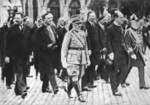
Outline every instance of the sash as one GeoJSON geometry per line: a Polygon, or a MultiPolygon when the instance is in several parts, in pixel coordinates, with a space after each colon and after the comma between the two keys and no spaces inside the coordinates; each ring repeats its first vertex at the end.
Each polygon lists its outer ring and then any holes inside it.
{"type": "Polygon", "coordinates": [[[72,31],[73,33],[70,34],[83,46],[83,48],[85,47],[84,42],[81,39],[80,35],[78,35],[79,33],[77,34],[72,31]],[[74,34],[73,33],[74,33],[74,34]]]}

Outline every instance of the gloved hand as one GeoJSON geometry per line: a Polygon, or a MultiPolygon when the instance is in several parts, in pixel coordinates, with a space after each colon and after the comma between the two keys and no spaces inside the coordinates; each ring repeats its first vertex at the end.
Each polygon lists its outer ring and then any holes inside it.
{"type": "Polygon", "coordinates": [[[108,55],[110,60],[114,60],[114,53],[111,53],[108,55]]]}
{"type": "Polygon", "coordinates": [[[135,54],[132,54],[131,57],[132,59],[136,60],[137,58],[135,54]]]}
{"type": "Polygon", "coordinates": [[[9,57],[5,57],[5,63],[10,63],[10,58],[9,57]]]}

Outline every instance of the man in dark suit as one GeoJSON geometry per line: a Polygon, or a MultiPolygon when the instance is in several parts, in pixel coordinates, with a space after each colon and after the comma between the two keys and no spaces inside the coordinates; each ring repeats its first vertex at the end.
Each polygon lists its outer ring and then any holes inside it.
{"type": "Polygon", "coordinates": [[[2,28],[1,26],[0,33],[0,51],[1,55],[0,53],[1,57],[1,61],[2,73],[2,79],[3,81],[5,76],[6,78],[6,85],[7,89],[11,89],[11,84],[13,83],[14,79],[14,70],[12,66],[12,63],[6,64],[4,60],[5,58],[5,48],[6,34],[8,30],[13,24],[13,18],[11,17],[9,17],[7,22],[6,25],[5,24],[2,28]]]}
{"type": "Polygon", "coordinates": [[[36,21],[33,29],[32,30],[32,36],[31,40],[33,48],[32,47],[33,53],[33,59],[32,59],[34,66],[34,68],[36,72],[36,80],[38,78],[39,70],[40,72],[39,67],[39,58],[37,52],[37,47],[35,41],[34,41],[36,37],[36,33],[39,28],[43,26],[43,22],[42,17],[38,17],[36,21]]]}
{"type": "Polygon", "coordinates": [[[108,27],[107,40],[107,49],[108,57],[111,61],[112,59],[113,65],[112,63],[113,67],[111,68],[113,68],[110,72],[110,81],[113,94],[113,95],[117,96],[121,96],[122,94],[118,91],[118,87],[121,83],[122,85],[124,81],[123,81],[128,71],[128,55],[123,45],[124,45],[123,38],[123,30],[121,26],[122,25],[124,21],[124,17],[122,13],[118,10],[117,9],[114,13],[114,22],[108,27]]]}
{"type": "Polygon", "coordinates": [[[55,59],[57,60],[56,64],[57,62],[57,71],[58,77],[62,79],[63,81],[67,81],[67,73],[66,69],[62,67],[61,60],[61,52],[62,44],[64,37],[68,30],[66,26],[66,22],[67,22],[64,17],[60,17],[62,18],[59,18],[58,22],[57,33],[58,34],[57,43],[58,46],[56,50],[55,49],[56,54],[55,59]]]}
{"type": "Polygon", "coordinates": [[[55,95],[58,91],[58,89],[57,82],[56,82],[54,70],[52,62],[53,59],[52,58],[54,55],[54,50],[56,47],[56,41],[53,30],[51,26],[52,21],[53,19],[53,15],[51,13],[47,13],[42,17],[45,23],[43,26],[36,31],[34,40],[37,47],[36,50],[37,52],[36,53],[38,56],[38,60],[39,58],[38,64],[41,75],[41,80],[43,81],[42,88],[42,92],[50,92],[48,93],[52,92],[49,90],[49,80],[51,84],[55,95]]]}
{"type": "Polygon", "coordinates": [[[88,18],[87,16],[88,19],[86,23],[87,32],[88,36],[87,35],[88,42],[88,46],[91,51],[90,59],[91,61],[91,65],[88,67],[87,72],[89,72],[88,75],[89,73],[89,78],[90,86],[88,86],[92,88],[95,87],[97,86],[94,86],[94,80],[96,76],[96,66],[97,68],[100,62],[100,52],[103,47],[102,47],[103,45],[101,41],[101,39],[98,32],[98,24],[94,21],[96,20],[96,16],[94,12],[92,11],[91,10],[88,14],[88,18]]]}
{"type": "Polygon", "coordinates": [[[105,14],[105,16],[101,17],[98,23],[99,24],[98,27],[99,31],[100,41],[102,44],[102,48],[103,48],[100,52],[100,62],[102,63],[100,63],[97,71],[101,78],[102,80],[103,78],[106,82],[107,84],[109,81],[109,70],[105,67],[107,67],[106,62],[106,48],[105,44],[106,42],[106,38],[107,26],[111,20],[111,16],[108,12],[108,14],[105,14]]]}
{"type": "Polygon", "coordinates": [[[25,67],[27,54],[28,46],[27,42],[28,40],[29,29],[28,28],[23,26],[23,17],[22,13],[16,13],[14,18],[15,24],[15,25],[11,27],[8,31],[6,35],[6,52],[5,63],[12,63],[15,70],[16,75],[16,79],[15,90],[16,95],[21,95],[22,99],[23,97],[24,99],[27,94],[27,89],[29,89],[29,87],[27,87],[25,72],[25,67]]]}

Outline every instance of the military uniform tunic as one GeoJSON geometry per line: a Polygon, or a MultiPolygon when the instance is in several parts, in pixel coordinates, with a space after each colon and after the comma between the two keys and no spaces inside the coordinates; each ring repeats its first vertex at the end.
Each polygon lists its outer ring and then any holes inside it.
{"type": "Polygon", "coordinates": [[[81,75],[82,70],[80,69],[84,68],[81,66],[85,66],[88,62],[89,59],[87,46],[86,35],[84,31],[80,31],[72,30],[68,32],[67,32],[64,38],[61,51],[61,59],[62,63],[65,62],[67,63],[67,69],[68,75],[74,77],[79,77],[77,76],[81,75]]]}

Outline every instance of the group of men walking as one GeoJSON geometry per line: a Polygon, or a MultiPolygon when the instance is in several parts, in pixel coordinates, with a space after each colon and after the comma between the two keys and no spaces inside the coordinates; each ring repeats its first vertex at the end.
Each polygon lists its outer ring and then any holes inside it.
{"type": "Polygon", "coordinates": [[[43,82],[42,87],[42,92],[45,93],[46,92],[51,93],[51,90],[49,88],[49,82],[51,83],[54,94],[56,94],[59,90],[55,75],[54,69],[57,69],[58,77],[61,72],[61,79],[63,80],[67,79],[68,85],[65,90],[67,93],[69,98],[71,98],[71,91],[73,87],[75,88],[79,101],[83,102],[87,101],[82,94],[82,91],[91,91],[92,88],[97,88],[93,81],[100,79],[104,79],[106,83],[110,83],[113,95],[116,96],[123,96],[118,90],[119,84],[123,87],[129,86],[130,84],[126,82],[127,77],[133,66],[138,67],[139,73],[139,89],[149,89],[150,87],[146,85],[144,77],[145,55],[145,46],[150,47],[149,38],[149,31],[148,27],[141,27],[140,22],[135,19],[131,19],[130,23],[125,25],[125,19],[122,13],[118,9],[114,9],[111,13],[107,13],[97,20],[94,11],[89,11],[87,15],[87,20],[85,21],[85,14],[83,10],[77,11],[77,14],[72,16],[70,24],[62,16],[58,21],[57,27],[53,21],[53,17],[52,13],[45,13],[42,17],[38,18],[35,25],[31,25],[31,22],[29,18],[24,18],[22,13],[15,13],[14,18],[9,18],[7,24],[2,27],[0,31],[1,49],[1,54],[2,78],[6,77],[6,85],[8,89],[11,89],[11,84],[16,80],[15,86],[15,93],[23,98],[27,95],[27,91],[29,88],[27,85],[26,77],[29,76],[30,56],[32,53],[34,57],[33,63],[37,73],[36,76],[40,71],[40,78],[43,82]],[[14,77],[15,74],[16,79],[14,77]]]}

